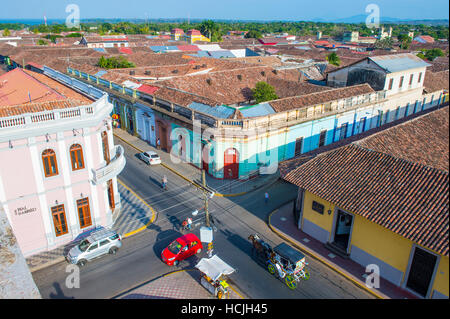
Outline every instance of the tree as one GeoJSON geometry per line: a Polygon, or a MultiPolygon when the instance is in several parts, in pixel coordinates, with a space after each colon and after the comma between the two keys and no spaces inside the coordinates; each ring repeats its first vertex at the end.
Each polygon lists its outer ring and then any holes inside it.
{"type": "Polygon", "coordinates": [[[106,69],[130,68],[134,68],[135,64],[131,62],[128,61],[125,57],[121,56],[117,57],[113,57],[105,59],[104,55],[99,60],[96,66],[106,69]]]}
{"type": "Polygon", "coordinates": [[[212,42],[216,42],[221,41],[221,38],[220,29],[216,23],[214,21],[210,20],[206,20],[201,23],[199,27],[201,33],[205,36],[209,38],[212,42]]]}
{"type": "Polygon", "coordinates": [[[38,45],[48,45],[48,42],[42,39],[39,39],[38,41],[38,45]]]}
{"type": "Polygon", "coordinates": [[[257,30],[250,30],[245,36],[245,38],[253,38],[257,39],[262,38],[262,33],[257,30]]]}
{"type": "Polygon", "coordinates": [[[326,57],[328,58],[326,58],[329,63],[336,66],[339,66],[341,62],[339,56],[334,52],[333,52],[326,57]]]}
{"type": "Polygon", "coordinates": [[[10,36],[11,34],[10,30],[7,28],[6,27],[3,31],[3,36],[6,37],[10,36]]]}
{"type": "Polygon", "coordinates": [[[444,56],[444,54],[442,50],[438,48],[434,48],[432,49],[426,50],[425,54],[425,58],[430,61],[432,61],[437,57],[444,56]]]}
{"type": "Polygon", "coordinates": [[[274,87],[263,81],[261,81],[256,83],[256,85],[254,89],[252,89],[253,97],[256,101],[256,103],[259,103],[278,99],[278,97],[275,91],[274,87]]]}

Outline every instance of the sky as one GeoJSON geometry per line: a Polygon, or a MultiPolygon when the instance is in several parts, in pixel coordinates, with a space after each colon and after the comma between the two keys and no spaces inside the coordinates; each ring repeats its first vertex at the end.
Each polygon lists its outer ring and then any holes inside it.
{"type": "Polygon", "coordinates": [[[256,20],[283,20],[296,21],[321,19],[334,19],[345,18],[358,15],[369,15],[365,11],[367,5],[372,3],[379,6],[381,16],[393,18],[410,19],[449,19],[449,0],[321,0],[317,1],[305,0],[153,0],[24,0],[7,1],[3,0],[0,9],[0,19],[39,19],[46,15],[48,19],[64,19],[70,14],[65,12],[68,4],[78,4],[81,19],[104,18],[145,19],[172,18],[213,19],[256,20]]]}

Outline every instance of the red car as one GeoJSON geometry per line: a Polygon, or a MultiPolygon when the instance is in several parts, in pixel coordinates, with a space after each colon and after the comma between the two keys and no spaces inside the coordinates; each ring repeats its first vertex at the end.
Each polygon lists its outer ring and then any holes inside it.
{"type": "Polygon", "coordinates": [[[176,266],[180,263],[178,262],[201,252],[203,247],[201,242],[197,236],[193,234],[187,234],[172,242],[168,247],[164,249],[161,255],[162,260],[169,266],[175,265],[176,266]]]}

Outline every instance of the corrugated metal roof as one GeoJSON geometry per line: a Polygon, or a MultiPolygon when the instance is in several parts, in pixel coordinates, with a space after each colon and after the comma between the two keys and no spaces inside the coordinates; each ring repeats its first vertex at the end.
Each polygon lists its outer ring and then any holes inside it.
{"type": "Polygon", "coordinates": [[[196,110],[203,113],[208,114],[217,118],[227,119],[228,118],[232,115],[234,114],[235,110],[236,109],[223,105],[212,107],[211,106],[196,102],[192,102],[188,107],[194,110],[196,110]]]}
{"type": "Polygon", "coordinates": [[[179,51],[177,46],[150,46],[150,49],[155,52],[159,52],[174,51],[179,51]]]}
{"type": "Polygon", "coordinates": [[[236,56],[231,52],[227,50],[222,50],[224,51],[209,51],[209,54],[214,58],[235,58],[236,56]]]}
{"type": "Polygon", "coordinates": [[[372,61],[390,73],[402,71],[417,68],[431,66],[427,63],[413,54],[397,54],[395,55],[387,55],[381,56],[369,57],[372,61]]]}
{"type": "Polygon", "coordinates": [[[261,103],[256,105],[240,108],[239,110],[244,117],[252,117],[265,116],[270,114],[274,114],[276,113],[269,103],[261,103]]]}
{"type": "Polygon", "coordinates": [[[100,70],[102,71],[98,71],[95,75],[97,77],[101,77],[109,72],[105,71],[106,70],[100,70]]]}
{"type": "Polygon", "coordinates": [[[211,57],[207,51],[201,51],[197,52],[197,54],[189,54],[190,56],[199,57],[211,57]]]}
{"type": "Polygon", "coordinates": [[[104,48],[94,48],[95,51],[102,52],[106,52],[104,48]]]}

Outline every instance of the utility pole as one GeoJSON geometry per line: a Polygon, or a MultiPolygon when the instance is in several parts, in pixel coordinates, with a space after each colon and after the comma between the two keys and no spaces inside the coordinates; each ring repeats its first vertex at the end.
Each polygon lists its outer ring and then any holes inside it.
{"type": "MultiPolygon", "coordinates": [[[[204,189],[203,194],[204,192],[205,208],[206,226],[209,227],[210,227],[210,222],[208,206],[209,195],[204,189]]],[[[205,189],[206,189],[206,180],[205,171],[203,168],[202,173],[202,184],[204,188],[205,189]]]]}

